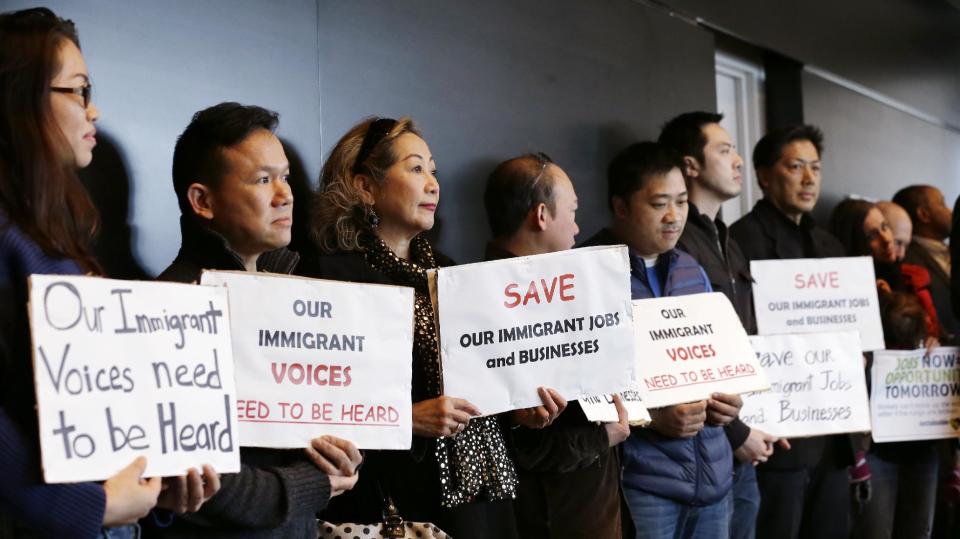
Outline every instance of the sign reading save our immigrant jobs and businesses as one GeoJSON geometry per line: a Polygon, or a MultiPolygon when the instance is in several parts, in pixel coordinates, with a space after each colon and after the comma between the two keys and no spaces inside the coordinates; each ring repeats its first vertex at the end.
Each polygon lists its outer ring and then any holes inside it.
{"type": "Polygon", "coordinates": [[[42,468],[45,481],[51,483],[103,480],[113,475],[140,455],[147,457],[145,476],[178,476],[209,463],[220,473],[239,472],[239,446],[228,303],[225,290],[173,283],[122,281],[80,276],[32,275],[29,280],[29,303],[35,388],[37,399],[42,468]]]}
{"type": "Polygon", "coordinates": [[[470,400],[484,415],[540,405],[537,387],[553,388],[569,400],[630,390],[634,383],[633,346],[630,301],[629,265],[625,246],[583,248],[547,254],[442,268],[431,274],[431,287],[437,298],[444,390],[445,395],[470,400]]]}
{"type": "Polygon", "coordinates": [[[751,261],[751,272],[755,282],[753,286],[755,308],[759,335],[797,333],[813,333],[854,330],[859,331],[862,349],[866,351],[884,349],[884,344],[873,265],[871,257],[848,257],[844,258],[769,260],[751,261]]]}
{"type": "Polygon", "coordinates": [[[859,335],[854,331],[839,332],[753,336],[751,340],[761,365],[767,374],[771,387],[770,391],[744,396],[740,419],[751,426],[779,437],[802,437],[867,431],[871,428],[863,361],[859,335]]]}
{"type": "Polygon", "coordinates": [[[645,406],[653,408],[702,400],[717,392],[737,394],[763,390],[769,387],[766,376],[760,367],[740,320],[726,296],[721,292],[656,298],[632,301],[639,391],[645,406]]]}
{"type": "Polygon", "coordinates": [[[319,435],[329,434],[347,439],[364,449],[408,449],[411,442],[411,386],[414,300],[412,288],[319,280],[260,273],[205,271],[200,282],[224,288],[229,292],[237,378],[240,439],[243,446],[283,448],[302,448],[319,435]]]}
{"type": "Polygon", "coordinates": [[[926,349],[910,351],[878,351],[874,353],[871,374],[871,404],[872,435],[875,442],[923,440],[960,437],[960,348],[952,347],[935,348],[928,354],[926,349]]]}

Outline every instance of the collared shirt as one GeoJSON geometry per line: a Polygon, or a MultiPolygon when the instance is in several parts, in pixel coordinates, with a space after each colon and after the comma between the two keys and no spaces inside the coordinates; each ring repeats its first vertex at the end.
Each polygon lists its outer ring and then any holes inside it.
{"type": "Polygon", "coordinates": [[[949,246],[941,241],[922,237],[914,236],[912,240],[925,249],[943,270],[949,278],[951,274],[951,259],[949,246]]]}

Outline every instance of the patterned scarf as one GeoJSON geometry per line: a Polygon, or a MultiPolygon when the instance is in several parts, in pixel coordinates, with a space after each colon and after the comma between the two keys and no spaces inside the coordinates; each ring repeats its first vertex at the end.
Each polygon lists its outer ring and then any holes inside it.
{"type": "MultiPolygon", "coordinates": [[[[518,480],[513,463],[508,454],[503,431],[496,415],[472,419],[464,431],[452,437],[436,438],[435,449],[441,485],[441,504],[447,508],[482,499],[494,501],[515,498],[518,480]]],[[[420,235],[411,242],[410,261],[402,259],[394,253],[377,237],[369,235],[361,240],[365,259],[370,266],[386,275],[396,285],[413,287],[415,291],[415,326],[413,360],[413,392],[415,401],[442,396],[442,378],[438,339],[428,287],[427,270],[438,268],[430,243],[420,235]]]]}

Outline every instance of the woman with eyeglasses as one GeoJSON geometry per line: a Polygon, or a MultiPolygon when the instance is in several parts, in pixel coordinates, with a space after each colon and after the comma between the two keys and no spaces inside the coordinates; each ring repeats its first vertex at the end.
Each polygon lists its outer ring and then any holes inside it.
{"type": "MultiPolygon", "coordinates": [[[[434,226],[440,191],[434,159],[425,140],[409,118],[391,119],[368,119],[353,127],[340,139],[323,166],[320,189],[315,195],[312,210],[314,240],[323,255],[303,261],[297,272],[310,277],[414,287],[415,291],[415,322],[412,389],[413,407],[413,439],[410,451],[368,451],[363,472],[354,490],[333,501],[324,516],[332,522],[380,522],[385,496],[391,498],[404,520],[432,522],[456,538],[490,537],[507,538],[516,536],[512,505],[517,489],[517,474],[507,450],[503,426],[509,419],[494,416],[480,417],[480,411],[468,401],[443,394],[438,343],[426,271],[453,263],[434,249],[424,234],[434,226]]],[[[560,412],[550,405],[536,413],[516,415],[518,422],[530,417],[531,428],[541,428],[560,412]]]]}
{"type": "Polygon", "coordinates": [[[142,479],[146,463],[142,456],[104,483],[43,484],[40,473],[38,437],[28,320],[26,315],[27,277],[31,274],[98,274],[99,268],[88,247],[99,217],[77,175],[77,171],[91,162],[99,113],[91,101],[90,79],[74,25],[43,8],[0,14],[0,297],[0,511],[0,534],[70,537],[130,537],[137,531],[130,526],[160,502],[169,509],[194,511],[219,488],[219,477],[207,466],[202,475],[194,470],[184,477],[167,479],[165,489],[160,478],[142,479]]]}
{"type": "MultiPolygon", "coordinates": [[[[924,267],[898,262],[896,255],[893,234],[882,212],[872,202],[847,198],[833,210],[830,223],[831,231],[844,245],[849,256],[869,256],[873,258],[885,344],[887,349],[911,349],[939,347],[940,326],[929,289],[931,277],[924,267]]],[[[931,535],[937,487],[937,462],[936,441],[918,441],[875,443],[871,445],[868,437],[863,438],[863,452],[855,457],[858,463],[850,477],[868,477],[869,488],[858,487],[854,492],[853,539],[923,538],[931,535]]],[[[872,356],[868,355],[868,372],[872,365],[872,356]]]]}

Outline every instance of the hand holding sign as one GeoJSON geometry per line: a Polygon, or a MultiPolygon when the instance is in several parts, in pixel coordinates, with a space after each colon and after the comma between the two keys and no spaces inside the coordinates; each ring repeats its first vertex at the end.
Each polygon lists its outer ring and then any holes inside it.
{"type": "Polygon", "coordinates": [[[527,408],[513,411],[512,416],[514,423],[532,429],[541,429],[551,424],[563,411],[567,405],[567,401],[554,389],[538,388],[538,393],[544,404],[536,407],[527,408]]]}
{"type": "Polygon", "coordinates": [[[146,459],[140,455],[132,463],[115,475],[104,482],[103,487],[106,500],[106,505],[103,520],[103,526],[110,527],[131,524],[146,516],[156,504],[161,487],[161,479],[156,477],[144,480],[142,478],[146,465],[146,459]]]}
{"type": "Polygon", "coordinates": [[[707,400],[692,403],[675,405],[649,410],[652,420],[648,427],[665,436],[675,438],[689,438],[697,435],[704,427],[707,416],[707,400]]]}
{"type": "Polygon", "coordinates": [[[713,393],[712,398],[707,401],[707,423],[718,426],[725,426],[730,424],[736,419],[743,404],[741,397],[735,394],[713,393]]]}
{"type": "Polygon", "coordinates": [[[615,423],[606,423],[604,426],[607,434],[609,447],[613,447],[626,440],[630,434],[630,426],[628,413],[623,401],[619,395],[613,395],[613,403],[616,409],[618,416],[618,421],[615,423]]]}
{"type": "Polygon", "coordinates": [[[220,489],[220,481],[219,477],[211,466],[204,464],[202,474],[195,468],[190,470],[186,476],[169,477],[163,478],[162,489],[160,496],[157,501],[157,507],[179,513],[195,512],[220,489]]]}

